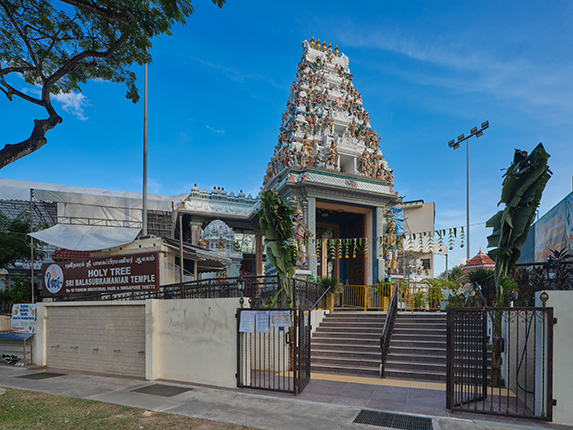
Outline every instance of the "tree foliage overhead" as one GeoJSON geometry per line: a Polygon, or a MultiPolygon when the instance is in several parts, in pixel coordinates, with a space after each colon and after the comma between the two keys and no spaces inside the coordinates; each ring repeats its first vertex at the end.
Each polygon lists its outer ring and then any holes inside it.
{"type": "MultiPolygon", "coordinates": [[[[33,130],[29,138],[19,143],[7,144],[0,152],[0,169],[13,162],[37,150],[47,143],[45,134],[62,122],[52,103],[51,95],[81,91],[80,85],[95,79],[124,83],[127,87],[127,97],[135,103],[139,98],[136,86],[136,76],[129,68],[135,64],[140,65],[152,62],[148,50],[151,46],[151,38],[161,34],[169,34],[173,24],[185,24],[185,20],[194,12],[190,0],[0,0],[0,91],[11,101],[16,97],[44,108],[48,117],[34,120],[33,130]],[[27,85],[37,88],[39,95],[27,88],[20,88],[27,85]]],[[[221,8],[227,0],[211,0],[216,5],[221,8]]]]}

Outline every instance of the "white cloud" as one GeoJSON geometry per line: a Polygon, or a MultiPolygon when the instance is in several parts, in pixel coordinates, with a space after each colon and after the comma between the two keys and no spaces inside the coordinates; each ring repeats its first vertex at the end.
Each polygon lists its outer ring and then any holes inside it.
{"type": "Polygon", "coordinates": [[[63,109],[67,112],[75,116],[79,119],[83,121],[88,119],[84,114],[83,108],[90,105],[84,95],[80,93],[69,93],[63,94],[54,95],[53,98],[60,103],[63,109]]]}
{"type": "Polygon", "coordinates": [[[206,128],[213,132],[221,135],[225,133],[225,130],[216,129],[208,125],[206,125],[206,128]]]}
{"type": "Polygon", "coordinates": [[[230,79],[237,82],[243,83],[250,79],[256,80],[260,80],[264,81],[268,83],[272,86],[279,89],[285,89],[280,85],[279,85],[271,78],[265,75],[259,74],[255,74],[245,73],[237,69],[213,63],[208,62],[204,60],[197,58],[190,58],[190,59],[210,68],[221,71],[230,79]]]}

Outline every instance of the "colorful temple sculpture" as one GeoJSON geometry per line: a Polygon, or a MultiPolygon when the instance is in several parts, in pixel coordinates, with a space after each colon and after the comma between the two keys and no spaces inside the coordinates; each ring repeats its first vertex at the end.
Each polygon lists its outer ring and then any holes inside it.
{"type": "MultiPolygon", "coordinates": [[[[263,187],[269,188],[276,184],[276,180],[285,170],[296,167],[300,169],[313,168],[334,172],[346,173],[362,178],[376,179],[391,186],[394,178],[379,148],[380,136],[371,128],[369,115],[363,106],[362,97],[352,83],[353,76],[348,68],[349,60],[343,53],[339,57],[338,46],[333,50],[331,44],[325,49],[321,48],[320,42],[303,42],[303,53],[282,120],[277,144],[263,180],[263,187]]],[[[390,188],[388,194],[396,194],[390,188]]]]}

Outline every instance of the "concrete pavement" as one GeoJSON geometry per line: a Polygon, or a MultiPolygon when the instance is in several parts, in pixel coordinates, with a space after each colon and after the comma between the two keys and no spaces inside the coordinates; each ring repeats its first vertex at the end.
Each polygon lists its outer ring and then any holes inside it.
{"type": "MultiPolygon", "coordinates": [[[[311,380],[301,395],[296,396],[253,390],[225,389],[165,381],[149,381],[126,378],[69,373],[54,368],[47,371],[63,374],[45,379],[28,379],[27,376],[38,374],[46,370],[0,364],[0,387],[21,389],[106,402],[150,410],[268,429],[381,429],[386,427],[352,423],[361,409],[375,410],[429,417],[435,430],[514,429],[533,429],[546,428],[571,430],[573,427],[562,426],[530,420],[492,418],[481,415],[456,413],[455,417],[445,410],[440,416],[415,413],[417,399],[435,396],[437,392],[432,390],[416,395],[408,395],[412,404],[410,408],[394,408],[386,410],[375,405],[392,404],[377,399],[373,390],[366,384],[318,380],[311,380]],[[159,394],[150,394],[133,391],[151,386],[151,391],[165,386],[178,387],[188,390],[169,397],[159,394]]],[[[383,392],[393,388],[388,395],[395,398],[401,394],[394,390],[401,387],[380,387],[383,392]]]]}

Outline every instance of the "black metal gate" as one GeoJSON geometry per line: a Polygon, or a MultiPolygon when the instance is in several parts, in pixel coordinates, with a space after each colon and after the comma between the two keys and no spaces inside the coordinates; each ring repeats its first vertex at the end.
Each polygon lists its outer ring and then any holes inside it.
{"type": "Polygon", "coordinates": [[[448,310],[446,404],[447,409],[511,416],[552,420],[553,323],[553,308],[511,307],[509,308],[452,308],[448,310]]]}
{"type": "Polygon", "coordinates": [[[310,310],[294,309],[270,309],[266,308],[250,309],[238,309],[237,316],[237,387],[260,389],[292,393],[296,395],[302,391],[310,379],[310,343],[311,335],[310,310]]]}

